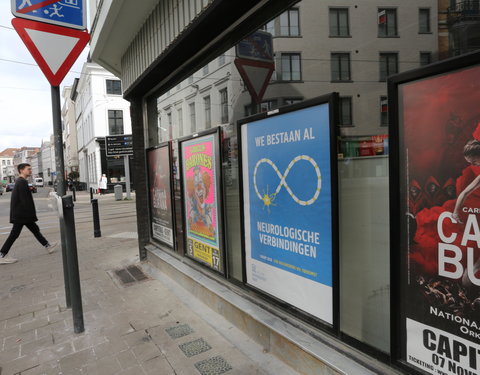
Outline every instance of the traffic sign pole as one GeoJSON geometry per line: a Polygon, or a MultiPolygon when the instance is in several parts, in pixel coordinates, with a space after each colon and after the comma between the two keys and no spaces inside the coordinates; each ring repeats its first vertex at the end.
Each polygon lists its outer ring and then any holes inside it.
{"type": "Polygon", "coordinates": [[[129,156],[127,155],[125,156],[124,157],[124,163],[126,182],[126,196],[127,200],[130,200],[131,199],[130,178],[130,169],[129,156]]]}

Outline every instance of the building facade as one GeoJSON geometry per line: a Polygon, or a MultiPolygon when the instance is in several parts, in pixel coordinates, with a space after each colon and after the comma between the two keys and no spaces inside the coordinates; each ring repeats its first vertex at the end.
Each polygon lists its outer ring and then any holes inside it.
{"type": "Polygon", "coordinates": [[[12,148],[8,148],[0,152],[0,181],[7,183],[14,182],[15,175],[14,160],[14,156],[18,149],[12,148]]]}
{"type": "Polygon", "coordinates": [[[89,188],[98,189],[98,183],[102,174],[106,174],[109,188],[118,183],[125,183],[125,171],[123,159],[116,157],[107,157],[105,150],[105,137],[111,135],[131,134],[131,123],[129,113],[129,103],[121,97],[121,81],[96,63],[85,63],[82,70],[82,74],[73,87],[70,97],[75,102],[75,120],[77,135],[79,170],[79,181],[83,183],[89,188]]]}
{"type": "MultiPolygon", "coordinates": [[[[91,58],[122,79],[123,95],[131,104],[135,167],[140,172],[135,181],[140,256],[201,297],[208,305],[245,330],[250,337],[303,373],[316,374],[325,372],[344,373],[421,374],[417,367],[406,361],[401,337],[396,336],[398,322],[393,307],[400,303],[392,290],[397,265],[391,260],[390,183],[389,134],[388,78],[401,73],[438,65],[437,61],[450,55],[452,50],[445,51],[445,38],[451,36],[445,12],[452,5],[434,0],[377,2],[329,1],[216,1],[162,0],[142,3],[139,7],[107,1],[98,4],[92,26],[91,58]],[[248,257],[254,231],[246,229],[245,180],[250,177],[255,185],[252,195],[261,198],[263,214],[274,212],[282,194],[305,207],[315,203],[294,194],[307,183],[304,175],[294,176],[294,166],[302,157],[286,161],[282,168],[265,156],[248,172],[243,154],[247,148],[238,129],[261,118],[248,116],[265,111],[262,121],[279,113],[294,112],[311,99],[323,98],[332,93],[336,101],[335,108],[330,107],[334,124],[333,169],[339,173],[332,183],[337,194],[338,218],[338,255],[334,281],[337,301],[333,322],[313,316],[305,307],[307,300],[322,299],[318,294],[300,298],[311,284],[308,276],[294,291],[286,281],[297,271],[312,276],[299,260],[280,264],[290,269],[277,278],[256,272],[248,257]],[[221,249],[196,245],[187,235],[204,206],[201,198],[212,189],[212,179],[200,174],[200,166],[188,175],[186,169],[193,159],[189,156],[208,146],[194,141],[214,138],[219,134],[216,170],[220,230],[214,231],[211,218],[204,218],[206,237],[221,233],[221,249]],[[237,71],[237,44],[259,30],[271,34],[273,53],[267,65],[258,64],[257,54],[266,49],[253,36],[250,43],[252,66],[275,67],[262,100],[252,103],[250,88],[237,71]],[[171,177],[170,227],[156,217],[166,185],[158,192],[157,180],[166,175],[171,177]],[[263,163],[269,164],[273,186],[256,187],[257,167],[263,163]],[[200,197],[200,209],[185,210],[191,203],[192,190],[200,197]],[[213,284],[234,292],[241,302],[212,289],[213,284]],[[289,291],[289,300],[276,288],[276,284],[289,291]],[[128,17],[129,30],[120,28],[128,17]],[[269,319],[259,318],[267,310],[269,319]]],[[[250,70],[250,86],[262,87],[261,75],[250,70]]],[[[269,139],[281,139],[273,125],[269,139]]],[[[258,223],[258,231],[266,233],[267,223],[258,223]]],[[[449,128],[458,129],[453,117],[449,128]]],[[[282,228],[273,228],[281,238],[282,228]]],[[[260,136],[256,147],[264,146],[260,136]]]]}
{"type": "Polygon", "coordinates": [[[71,175],[74,179],[78,178],[79,163],[78,160],[78,153],[77,136],[74,101],[72,99],[72,87],[69,86],[64,87],[62,92],[63,102],[62,111],[63,133],[64,156],[65,172],[68,179],[71,175]]]}
{"type": "Polygon", "coordinates": [[[41,150],[41,162],[38,164],[41,165],[42,171],[42,175],[38,177],[43,177],[44,182],[45,186],[49,185],[50,186],[54,185],[56,178],[56,173],[55,150],[53,136],[52,134],[49,141],[42,141],[41,150]]]}

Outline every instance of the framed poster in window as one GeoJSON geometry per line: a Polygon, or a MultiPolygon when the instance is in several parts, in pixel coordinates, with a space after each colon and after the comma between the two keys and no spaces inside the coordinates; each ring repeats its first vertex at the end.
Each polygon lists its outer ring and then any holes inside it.
{"type": "Polygon", "coordinates": [[[186,255],[206,266],[220,273],[225,274],[223,195],[220,156],[220,129],[216,128],[179,141],[180,147],[180,154],[182,185],[184,224],[186,255]]]}
{"type": "Polygon", "coordinates": [[[172,248],[175,248],[174,230],[172,188],[171,167],[171,144],[169,142],[147,150],[147,158],[148,180],[150,203],[151,227],[151,232],[152,238],[161,242],[172,248]]]}
{"type": "Polygon", "coordinates": [[[392,355],[409,373],[430,374],[480,374],[480,189],[480,114],[478,104],[480,100],[480,53],[475,53],[445,61],[392,77],[389,82],[390,137],[391,141],[390,173],[392,308],[392,355]]]}
{"type": "Polygon", "coordinates": [[[338,305],[338,246],[336,140],[335,133],[337,94],[331,94],[240,121],[239,126],[241,157],[241,178],[242,204],[245,280],[248,285],[304,313],[333,327],[337,327],[338,305]]]}

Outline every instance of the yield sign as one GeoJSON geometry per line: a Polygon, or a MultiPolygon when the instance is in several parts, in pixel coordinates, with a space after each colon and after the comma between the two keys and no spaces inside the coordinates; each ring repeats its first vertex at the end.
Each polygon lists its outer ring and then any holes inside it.
{"type": "Polygon", "coordinates": [[[90,37],[89,33],[78,30],[18,18],[14,18],[11,23],[52,86],[59,86],[62,81],[88,42],[90,37]]]}
{"type": "Polygon", "coordinates": [[[245,83],[250,94],[257,104],[260,104],[264,95],[274,70],[274,63],[240,58],[236,58],[234,62],[241,76],[245,83]]]}

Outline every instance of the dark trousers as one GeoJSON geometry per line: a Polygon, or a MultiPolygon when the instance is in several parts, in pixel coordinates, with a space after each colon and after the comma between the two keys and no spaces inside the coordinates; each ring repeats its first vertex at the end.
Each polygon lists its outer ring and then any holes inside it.
{"type": "Polygon", "coordinates": [[[47,246],[48,242],[43,236],[40,232],[40,229],[36,223],[32,222],[33,223],[22,224],[24,223],[14,223],[10,234],[0,251],[2,254],[6,255],[15,241],[19,236],[24,226],[26,226],[33,234],[36,238],[43,246],[47,246]]]}

